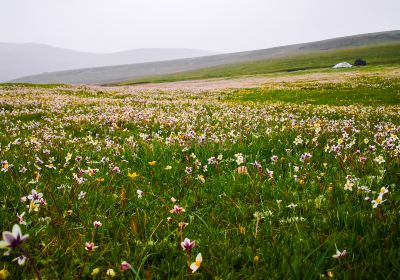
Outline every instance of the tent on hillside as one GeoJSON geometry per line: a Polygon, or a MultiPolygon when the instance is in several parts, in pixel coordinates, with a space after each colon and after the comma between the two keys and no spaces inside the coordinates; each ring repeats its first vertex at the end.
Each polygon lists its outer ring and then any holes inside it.
{"type": "Polygon", "coordinates": [[[341,62],[332,67],[335,68],[349,68],[353,66],[349,63],[347,62],[341,62]]]}

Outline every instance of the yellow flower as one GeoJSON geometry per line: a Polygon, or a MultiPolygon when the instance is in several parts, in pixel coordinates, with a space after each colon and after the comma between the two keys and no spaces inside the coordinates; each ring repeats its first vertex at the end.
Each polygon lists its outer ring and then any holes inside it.
{"type": "Polygon", "coordinates": [[[39,207],[38,204],[36,204],[34,200],[32,200],[29,205],[29,213],[31,213],[33,211],[37,212],[39,211],[39,207]]]}
{"type": "Polygon", "coordinates": [[[254,255],[253,261],[254,263],[258,263],[260,258],[259,257],[257,254],[255,257],[254,255]]]}
{"type": "Polygon", "coordinates": [[[100,268],[98,267],[94,269],[93,269],[91,273],[91,276],[95,276],[99,274],[100,270],[100,268]]]}
{"type": "Polygon", "coordinates": [[[151,166],[155,166],[157,162],[156,161],[152,161],[147,163],[151,166]]]}
{"type": "Polygon", "coordinates": [[[5,279],[9,277],[10,273],[5,268],[1,270],[0,271],[0,279],[5,279]]]}
{"type": "Polygon", "coordinates": [[[129,178],[134,179],[139,176],[139,174],[135,172],[130,173],[129,171],[128,173],[128,177],[131,177],[129,178]]]}

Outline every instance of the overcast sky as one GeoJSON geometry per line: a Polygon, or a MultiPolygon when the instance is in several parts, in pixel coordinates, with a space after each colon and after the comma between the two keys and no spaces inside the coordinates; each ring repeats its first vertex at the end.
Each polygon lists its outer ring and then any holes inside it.
{"type": "Polygon", "coordinates": [[[354,34],[400,29],[400,0],[218,0],[0,0],[0,42],[34,42],[83,51],[98,52],[111,52],[129,49],[150,47],[157,48],[173,47],[192,48],[227,52],[265,48],[288,44],[298,43],[354,34]]]}

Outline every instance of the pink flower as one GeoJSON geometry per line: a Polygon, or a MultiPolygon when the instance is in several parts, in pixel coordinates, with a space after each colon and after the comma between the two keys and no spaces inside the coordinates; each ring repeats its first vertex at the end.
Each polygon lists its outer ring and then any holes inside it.
{"type": "Polygon", "coordinates": [[[120,266],[120,269],[123,271],[131,269],[132,267],[128,262],[124,261],[123,261],[120,266]]]}
{"type": "Polygon", "coordinates": [[[189,241],[191,240],[187,238],[186,237],[182,243],[181,241],[181,245],[183,249],[183,250],[188,251],[192,250],[195,246],[196,245],[195,241],[189,241]]]}
{"type": "Polygon", "coordinates": [[[178,205],[174,205],[174,207],[171,211],[170,209],[170,213],[177,214],[179,214],[185,212],[185,209],[181,207],[178,205]]]}
{"type": "Polygon", "coordinates": [[[95,250],[98,246],[94,246],[96,245],[92,242],[86,242],[85,245],[85,250],[89,252],[91,252],[95,250]]]}

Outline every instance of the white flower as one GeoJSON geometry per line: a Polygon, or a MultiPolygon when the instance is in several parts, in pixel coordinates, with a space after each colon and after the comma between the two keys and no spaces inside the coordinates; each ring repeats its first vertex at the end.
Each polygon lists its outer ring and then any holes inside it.
{"type": "Polygon", "coordinates": [[[84,199],[86,195],[86,192],[81,191],[78,195],[78,200],[84,199]]]}
{"type": "Polygon", "coordinates": [[[12,260],[13,261],[17,261],[18,263],[18,265],[23,266],[25,264],[26,258],[26,257],[22,255],[23,256],[20,256],[12,260]]]}
{"type": "Polygon", "coordinates": [[[292,209],[296,208],[298,205],[293,203],[292,203],[287,206],[285,207],[292,209]]]}
{"type": "Polygon", "coordinates": [[[144,192],[140,190],[138,190],[136,191],[138,198],[142,198],[144,196],[144,192]]]}
{"type": "Polygon", "coordinates": [[[385,202],[387,200],[383,200],[383,193],[380,192],[377,198],[376,199],[371,201],[372,205],[373,203],[373,208],[377,208],[377,206],[385,202]]]}
{"type": "Polygon", "coordinates": [[[116,274],[114,270],[110,268],[110,269],[107,270],[106,275],[111,277],[115,277],[116,275],[116,274]]]}
{"type": "Polygon", "coordinates": [[[347,254],[346,250],[343,250],[341,253],[336,247],[336,254],[332,255],[332,257],[336,259],[340,259],[344,258],[347,254]]]}
{"type": "Polygon", "coordinates": [[[384,158],[380,155],[380,156],[377,157],[373,160],[379,164],[381,164],[385,162],[384,158]]]}
{"type": "Polygon", "coordinates": [[[344,190],[350,190],[351,191],[353,186],[355,185],[349,180],[348,179],[344,187],[344,190]]]}
{"type": "Polygon", "coordinates": [[[192,273],[194,273],[201,267],[202,261],[202,256],[200,252],[196,257],[195,262],[193,262],[190,266],[191,271],[192,269],[192,273]]]}

